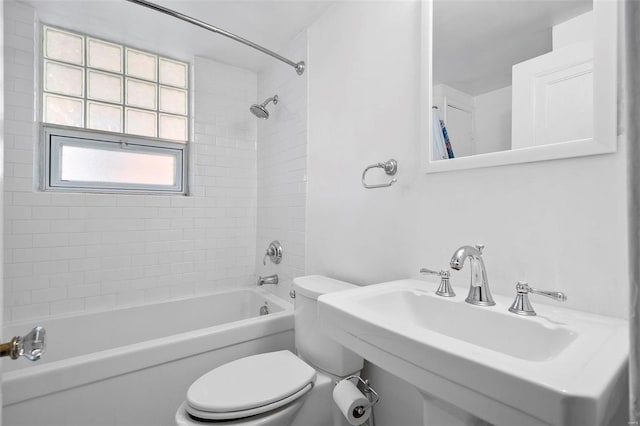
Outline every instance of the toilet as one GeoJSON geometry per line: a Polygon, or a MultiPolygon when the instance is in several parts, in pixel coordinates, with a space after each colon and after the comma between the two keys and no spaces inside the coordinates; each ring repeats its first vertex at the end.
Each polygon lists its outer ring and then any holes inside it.
{"type": "Polygon", "coordinates": [[[187,391],[186,399],[178,408],[175,419],[178,426],[210,425],[215,424],[251,426],[345,426],[349,423],[340,413],[333,402],[332,393],[336,381],[358,373],[362,368],[364,359],[324,335],[319,328],[317,313],[317,298],[322,294],[354,288],[354,285],[322,276],[316,275],[296,278],[292,284],[295,291],[294,310],[294,327],[296,355],[287,350],[259,354],[238,359],[213,369],[195,381],[187,391]]]}

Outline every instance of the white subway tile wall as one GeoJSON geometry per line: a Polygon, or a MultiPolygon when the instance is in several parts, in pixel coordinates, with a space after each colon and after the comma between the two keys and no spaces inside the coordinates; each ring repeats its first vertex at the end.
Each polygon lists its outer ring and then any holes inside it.
{"type": "MultiPolygon", "coordinates": [[[[258,102],[276,94],[280,97],[277,105],[269,104],[270,117],[267,121],[260,120],[258,126],[258,200],[256,273],[261,275],[278,273],[280,281],[279,285],[270,289],[288,301],[293,277],[305,275],[305,224],[307,129],[307,73],[300,76],[275,61],[258,75],[258,102]],[[267,261],[267,266],[263,266],[262,259],[270,241],[280,240],[284,250],[284,256],[280,265],[274,265],[267,261]]],[[[305,31],[292,40],[284,51],[284,56],[307,61],[307,41],[305,31]]]]}
{"type": "MultiPolygon", "coordinates": [[[[248,106],[256,101],[257,79],[256,74],[196,57],[194,65],[194,141],[191,146],[190,177],[190,196],[132,195],[39,192],[34,189],[38,161],[35,150],[39,129],[36,123],[34,70],[36,66],[34,36],[36,25],[34,10],[24,3],[5,1],[5,113],[4,260],[5,322],[37,319],[65,313],[109,309],[114,307],[148,303],[234,287],[254,285],[256,242],[256,119],[248,113],[248,106]]],[[[167,79],[180,80],[179,71],[167,66],[167,79]]]]}

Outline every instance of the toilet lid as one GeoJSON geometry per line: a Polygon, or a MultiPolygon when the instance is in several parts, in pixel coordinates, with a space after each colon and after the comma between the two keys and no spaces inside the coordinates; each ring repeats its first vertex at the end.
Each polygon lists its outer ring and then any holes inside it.
{"type": "Polygon", "coordinates": [[[306,393],[301,391],[315,380],[316,371],[289,351],[285,350],[246,357],[230,362],[212,370],[195,381],[187,391],[187,402],[188,406],[200,412],[221,413],[241,412],[269,405],[285,399],[293,400],[289,397],[306,393]]]}
{"type": "MultiPolygon", "coordinates": [[[[227,412],[213,412],[197,410],[185,402],[184,407],[186,412],[197,419],[219,421],[226,421],[246,418],[263,414],[270,415],[276,412],[277,409],[288,406],[282,410],[289,410],[295,406],[299,407],[303,402],[300,397],[312,389],[313,384],[309,383],[301,390],[279,401],[266,405],[247,410],[227,412]]],[[[294,408],[295,412],[298,410],[294,408]]]]}

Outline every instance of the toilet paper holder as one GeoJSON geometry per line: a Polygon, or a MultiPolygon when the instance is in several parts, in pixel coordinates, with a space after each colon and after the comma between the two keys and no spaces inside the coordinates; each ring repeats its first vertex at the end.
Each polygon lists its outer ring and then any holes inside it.
{"type": "Polygon", "coordinates": [[[354,379],[358,382],[354,384],[358,387],[359,382],[362,386],[361,390],[369,402],[366,406],[358,406],[354,408],[354,413],[353,413],[355,417],[361,417],[368,409],[372,407],[379,402],[380,398],[377,392],[369,385],[368,380],[363,380],[360,376],[352,375],[335,383],[335,386],[342,381],[348,381],[354,379]]]}

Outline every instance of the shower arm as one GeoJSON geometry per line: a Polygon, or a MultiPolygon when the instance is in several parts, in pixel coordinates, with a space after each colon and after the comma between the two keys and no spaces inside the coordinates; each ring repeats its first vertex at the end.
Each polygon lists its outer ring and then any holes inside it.
{"type": "Polygon", "coordinates": [[[298,75],[303,75],[305,68],[305,61],[294,62],[268,49],[232,33],[216,27],[207,23],[175,11],[145,0],[126,0],[126,1],[143,6],[168,15],[179,19],[200,27],[229,38],[253,48],[273,57],[293,67],[296,71],[298,75]]]}

